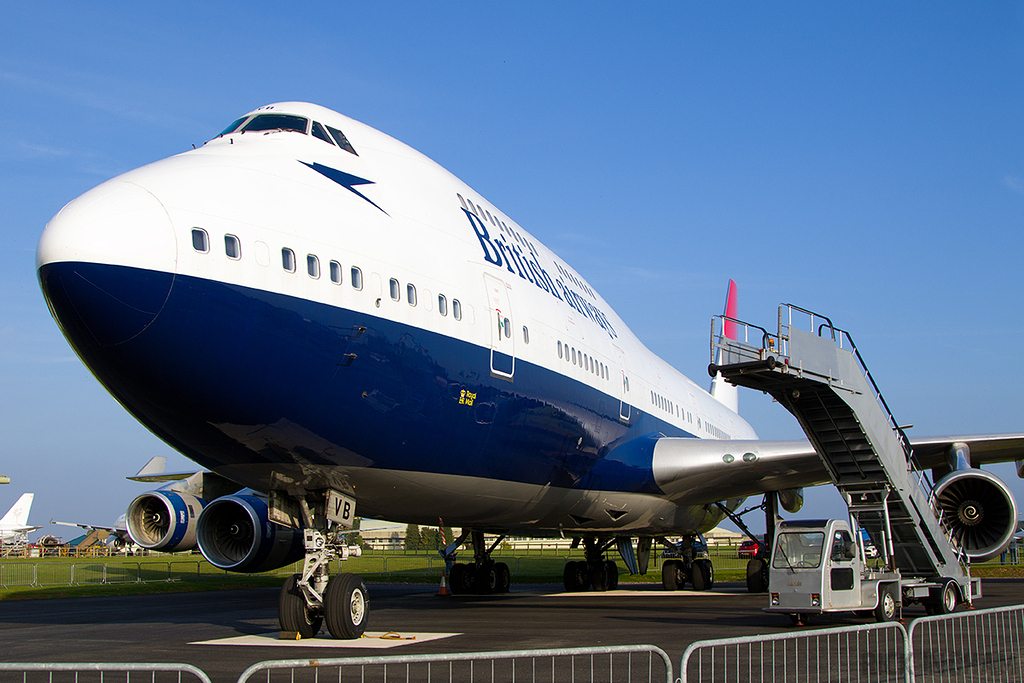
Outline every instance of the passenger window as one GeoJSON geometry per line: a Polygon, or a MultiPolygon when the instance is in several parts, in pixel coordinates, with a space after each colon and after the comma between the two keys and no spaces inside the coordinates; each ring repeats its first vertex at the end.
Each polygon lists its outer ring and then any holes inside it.
{"type": "Polygon", "coordinates": [[[318,279],[320,276],[320,269],[318,257],[312,254],[307,254],[307,272],[309,276],[314,279],[318,279]]]}
{"type": "Polygon", "coordinates": [[[528,329],[525,325],[522,329],[523,329],[523,334],[524,344],[529,344],[529,334],[528,329]]]}
{"type": "Polygon", "coordinates": [[[395,301],[399,301],[401,297],[400,294],[400,285],[397,279],[391,277],[390,282],[390,295],[391,299],[395,301]]]}
{"type": "Polygon", "coordinates": [[[575,365],[577,364],[577,358],[576,351],[574,347],[572,347],[571,352],[572,364],[575,365]]]}
{"type": "Polygon", "coordinates": [[[330,278],[333,283],[339,285],[342,283],[342,271],[340,263],[332,260],[329,264],[330,278]]]}
{"type": "Polygon", "coordinates": [[[411,306],[417,306],[417,296],[416,289],[415,285],[409,283],[407,286],[407,303],[411,306]]]}
{"type": "Polygon", "coordinates": [[[503,319],[504,333],[506,338],[510,338],[511,336],[510,322],[507,317],[503,319]]]}
{"type": "Polygon", "coordinates": [[[334,143],[322,124],[313,120],[311,130],[311,134],[315,137],[320,139],[334,146],[334,143]]]}
{"type": "Polygon", "coordinates": [[[358,290],[362,290],[363,286],[362,275],[361,270],[357,267],[353,266],[350,271],[351,282],[353,289],[358,290]]]}
{"type": "Polygon", "coordinates": [[[446,297],[442,293],[438,297],[438,308],[439,314],[443,317],[447,316],[447,301],[446,297]]]}
{"type": "Polygon", "coordinates": [[[238,238],[233,235],[225,235],[225,252],[228,257],[234,260],[240,259],[240,246],[238,238]]]}
{"type": "Polygon", "coordinates": [[[561,359],[563,358],[563,350],[562,343],[559,339],[557,342],[557,348],[558,358],[561,359]]]}
{"type": "Polygon", "coordinates": [[[295,253],[290,248],[282,248],[282,265],[284,270],[290,273],[294,273],[296,269],[295,253]]]}
{"type": "Polygon", "coordinates": [[[192,244],[195,251],[202,253],[207,253],[209,250],[208,234],[204,229],[198,228],[192,228],[192,244]]]}
{"type": "Polygon", "coordinates": [[[452,305],[453,317],[457,320],[462,320],[462,315],[461,305],[458,299],[452,299],[452,305]]]}

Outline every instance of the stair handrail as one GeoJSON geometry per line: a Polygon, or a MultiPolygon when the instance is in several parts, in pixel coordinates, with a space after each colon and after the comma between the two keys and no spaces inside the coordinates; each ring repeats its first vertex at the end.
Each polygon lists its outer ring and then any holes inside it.
{"type": "Polygon", "coordinates": [[[792,327],[792,310],[810,316],[811,332],[823,337],[822,331],[827,327],[830,331],[830,336],[840,349],[844,349],[843,338],[847,339],[850,346],[849,350],[854,354],[862,372],[870,384],[875,398],[885,412],[887,419],[903,450],[909,465],[913,460],[913,451],[904,431],[897,422],[849,332],[835,326],[829,318],[825,316],[792,304],[785,303],[780,305],[779,326],[780,324],[779,336],[782,337],[782,307],[788,308],[789,313],[787,326],[792,327]],[[813,329],[815,318],[819,318],[825,322],[818,326],[817,330],[813,329]]]}
{"type": "MultiPolygon", "coordinates": [[[[726,344],[721,340],[725,339],[746,344],[750,346],[755,346],[749,339],[749,332],[751,328],[761,332],[761,341],[760,352],[758,360],[764,360],[766,352],[774,352],[780,355],[785,355],[782,351],[782,343],[778,336],[770,332],[766,328],[722,314],[712,317],[711,354],[711,363],[717,363],[716,350],[726,350],[726,344]],[[743,339],[732,339],[725,336],[725,325],[728,321],[744,329],[743,339]],[[717,322],[721,320],[721,329],[719,330],[717,322]]],[[[729,350],[736,350],[732,346],[729,350]]]]}

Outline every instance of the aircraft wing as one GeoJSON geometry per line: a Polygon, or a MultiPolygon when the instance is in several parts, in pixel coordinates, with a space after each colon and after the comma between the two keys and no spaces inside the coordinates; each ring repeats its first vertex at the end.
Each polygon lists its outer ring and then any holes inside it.
{"type": "MultiPolygon", "coordinates": [[[[711,440],[660,436],[651,439],[654,482],[677,505],[700,504],[776,491],[831,483],[828,473],[809,441],[711,440]]],[[[1024,460],[1024,434],[947,436],[910,439],[918,461],[923,468],[939,467],[946,464],[946,452],[955,443],[968,444],[973,465],[1024,460]]]]}
{"type": "Polygon", "coordinates": [[[964,443],[969,447],[972,465],[1024,460],[1024,434],[991,434],[989,435],[943,436],[910,439],[917,460],[924,467],[937,467],[946,463],[946,453],[953,443],[964,443]]]}
{"type": "Polygon", "coordinates": [[[125,478],[133,481],[151,483],[155,483],[172,482],[186,479],[198,472],[197,470],[187,472],[171,473],[166,473],[164,469],[166,462],[166,457],[162,456],[155,456],[136,474],[125,478]]]}
{"type": "Polygon", "coordinates": [[[71,523],[52,520],[51,519],[50,524],[61,525],[71,527],[77,527],[87,531],[103,530],[112,533],[125,533],[125,529],[119,529],[112,527],[97,525],[92,525],[80,523],[71,523]]]}

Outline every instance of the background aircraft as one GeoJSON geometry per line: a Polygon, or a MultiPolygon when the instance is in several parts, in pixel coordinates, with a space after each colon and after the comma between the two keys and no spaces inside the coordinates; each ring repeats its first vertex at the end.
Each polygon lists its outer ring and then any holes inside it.
{"type": "Polygon", "coordinates": [[[0,538],[4,543],[8,543],[25,538],[28,533],[37,530],[42,527],[28,525],[28,518],[34,497],[34,493],[24,493],[0,520],[0,538]]]}

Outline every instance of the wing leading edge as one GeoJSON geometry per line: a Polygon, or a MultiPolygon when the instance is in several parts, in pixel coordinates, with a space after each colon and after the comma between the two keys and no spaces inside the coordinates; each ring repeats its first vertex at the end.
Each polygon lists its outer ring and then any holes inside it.
{"type": "MultiPolygon", "coordinates": [[[[673,437],[661,437],[655,444],[653,458],[654,481],[675,504],[693,505],[755,495],[763,493],[832,483],[821,460],[808,441],[711,440],[673,437]]],[[[948,465],[947,454],[954,445],[966,444],[969,449],[971,464],[975,466],[997,462],[1024,461],[1024,434],[945,436],[911,439],[917,463],[924,469],[940,468],[948,465]]]]}

